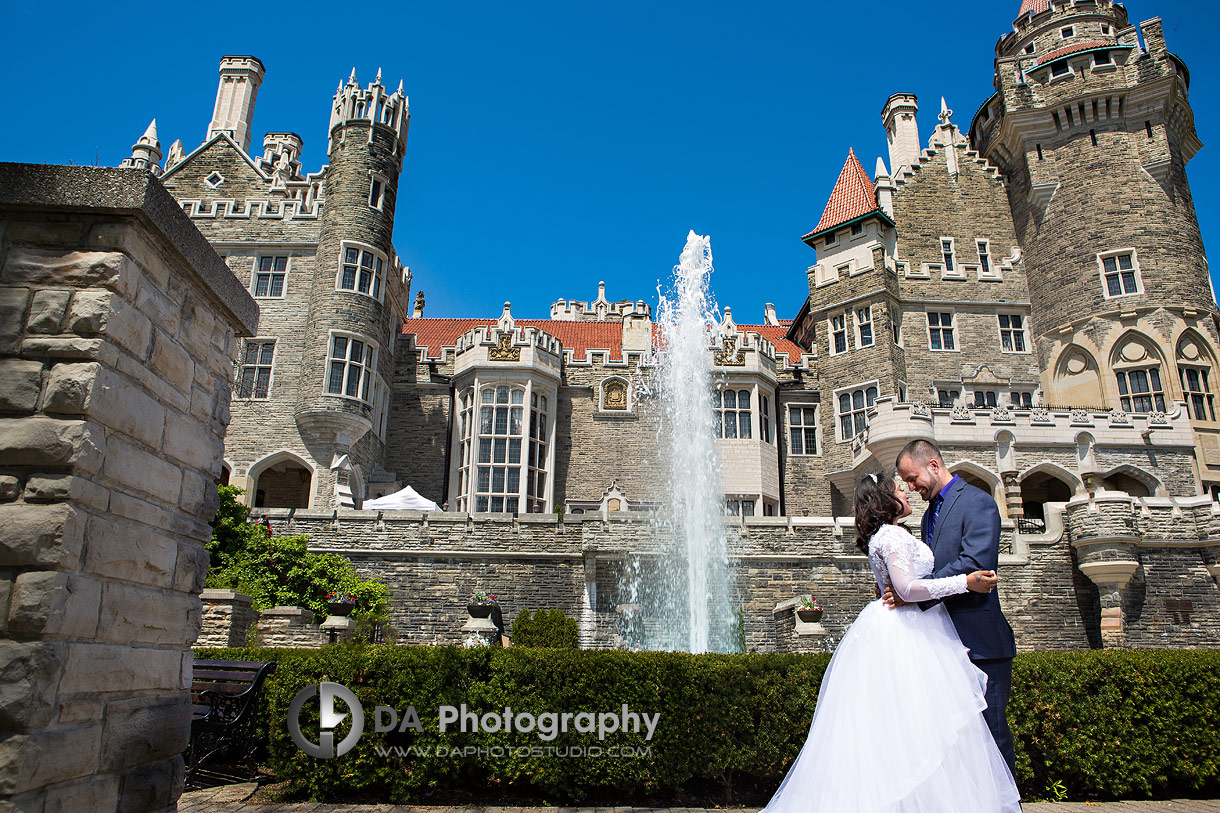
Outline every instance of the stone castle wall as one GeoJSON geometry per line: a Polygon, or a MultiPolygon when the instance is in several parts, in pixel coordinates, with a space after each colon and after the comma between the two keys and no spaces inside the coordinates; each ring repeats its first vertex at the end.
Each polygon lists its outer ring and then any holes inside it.
{"type": "MultiPolygon", "coordinates": [[[[331,512],[299,511],[292,516],[270,512],[275,528],[311,536],[310,550],[340,553],[353,561],[362,576],[383,580],[391,589],[391,622],[404,643],[431,644],[460,643],[466,598],[478,588],[498,595],[507,627],[523,609],[556,608],[579,620],[583,646],[597,648],[617,646],[621,631],[619,605],[633,602],[621,576],[629,564],[647,569],[662,532],[648,514],[565,515],[562,522],[551,516],[465,515],[343,511],[335,521],[331,512]]],[[[735,595],[724,599],[742,608],[747,648],[760,651],[793,651],[832,645],[876,592],[866,558],[856,549],[851,520],[790,517],[725,518],[736,580],[735,595]],[[791,613],[776,612],[783,603],[812,592],[825,607],[826,640],[793,637],[791,613]]],[[[1143,646],[1220,646],[1220,593],[1208,570],[1220,541],[1220,513],[1207,498],[1128,500],[1128,513],[1135,512],[1140,578],[1125,589],[1123,601],[1143,609],[1127,613],[1126,641],[1143,646]],[[1164,603],[1187,594],[1193,602],[1189,620],[1176,622],[1164,603]]],[[[1055,516],[1048,534],[1031,537],[1016,534],[1014,522],[1004,521],[1001,562],[1001,599],[1022,650],[1090,648],[1102,645],[1099,588],[1077,567],[1074,540],[1087,533],[1083,524],[1067,530],[1063,519],[1055,516]]]]}
{"type": "Polygon", "coordinates": [[[236,336],[253,333],[258,309],[159,182],[144,170],[0,164],[0,526],[0,668],[6,676],[0,707],[0,806],[24,810],[103,810],[146,811],[173,809],[183,783],[183,753],[190,733],[190,646],[200,629],[200,602],[224,439],[236,336]]]}

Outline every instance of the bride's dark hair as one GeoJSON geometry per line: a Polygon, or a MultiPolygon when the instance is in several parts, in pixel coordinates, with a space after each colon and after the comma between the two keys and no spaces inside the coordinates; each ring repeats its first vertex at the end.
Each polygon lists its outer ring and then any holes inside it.
{"type": "Polygon", "coordinates": [[[855,523],[858,548],[867,555],[869,542],[874,533],[882,526],[893,522],[903,508],[893,479],[883,475],[864,475],[857,484],[855,492],[855,523]]]}

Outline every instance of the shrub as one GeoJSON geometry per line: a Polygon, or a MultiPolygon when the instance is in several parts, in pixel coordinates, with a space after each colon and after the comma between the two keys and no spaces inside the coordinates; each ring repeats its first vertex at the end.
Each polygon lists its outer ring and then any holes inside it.
{"type": "Polygon", "coordinates": [[[576,620],[567,617],[560,610],[546,610],[538,609],[531,618],[529,610],[522,611],[514,621],[511,632],[511,641],[513,646],[558,648],[563,649],[578,649],[578,626],[576,620]]]}
{"type": "MultiPolygon", "coordinates": [[[[450,795],[474,787],[481,801],[529,798],[560,802],[645,804],[691,791],[762,804],[775,790],[805,740],[828,655],[763,654],[710,655],[527,648],[394,647],[344,644],[313,650],[200,650],[199,657],[279,661],[265,691],[272,771],[296,792],[320,801],[418,803],[437,791],[450,795]],[[473,712],[618,711],[624,703],[633,711],[661,714],[652,740],[642,733],[565,733],[546,743],[530,732],[439,731],[438,706],[464,704],[473,712]],[[292,744],[285,725],[288,705],[298,691],[325,678],[354,690],[366,713],[365,735],[350,753],[330,761],[308,758],[292,744]],[[416,708],[423,729],[375,734],[373,707],[416,708]],[[566,757],[545,748],[640,748],[635,757],[566,757]],[[421,748],[432,756],[386,752],[385,748],[421,748]],[[434,756],[441,747],[450,750],[447,759],[434,756]]],[[[1026,798],[1062,795],[1075,799],[1211,796],[1220,791],[1220,752],[1214,746],[1220,731],[1220,651],[1111,651],[1021,654],[1016,660],[1009,716],[1017,744],[1018,782],[1026,798]]],[[[305,705],[314,720],[303,722],[304,731],[316,731],[317,701],[305,705]]]]}

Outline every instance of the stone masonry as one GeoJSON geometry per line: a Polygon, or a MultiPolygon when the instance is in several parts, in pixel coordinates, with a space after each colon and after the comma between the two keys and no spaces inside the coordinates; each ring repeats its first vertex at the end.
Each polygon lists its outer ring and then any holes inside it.
{"type": "Polygon", "coordinates": [[[0,164],[0,527],[0,664],[5,676],[0,691],[0,806],[31,811],[173,810],[184,780],[182,756],[190,730],[191,645],[200,629],[200,602],[225,431],[229,418],[229,385],[237,337],[253,334],[258,314],[253,302],[161,184],[145,170],[0,164]]]}

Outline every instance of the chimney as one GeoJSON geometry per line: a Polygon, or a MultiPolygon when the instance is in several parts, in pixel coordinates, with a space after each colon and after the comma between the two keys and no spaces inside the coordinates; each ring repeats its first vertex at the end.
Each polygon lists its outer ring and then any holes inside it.
{"type": "Polygon", "coordinates": [[[248,154],[251,143],[251,129],[257,92],[266,71],[261,61],[252,56],[223,56],[220,63],[220,79],[213,116],[208,130],[207,141],[220,133],[226,133],[248,154]]]}
{"type": "Polygon", "coordinates": [[[914,165],[920,155],[920,151],[916,113],[918,109],[916,95],[907,93],[898,93],[890,97],[883,108],[882,117],[886,131],[889,148],[890,165],[895,177],[899,176],[902,167],[914,165]]]}
{"type": "Polygon", "coordinates": [[[773,303],[766,303],[764,307],[764,323],[769,326],[779,326],[779,324],[775,307],[773,303]]]}

